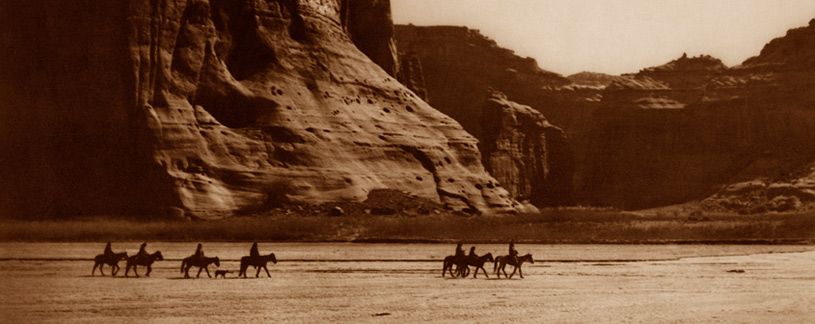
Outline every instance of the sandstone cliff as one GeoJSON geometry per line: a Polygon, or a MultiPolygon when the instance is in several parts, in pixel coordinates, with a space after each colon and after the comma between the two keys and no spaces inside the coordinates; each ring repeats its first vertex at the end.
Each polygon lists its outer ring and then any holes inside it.
{"type": "Polygon", "coordinates": [[[620,76],[612,75],[602,73],[583,71],[585,72],[581,72],[567,76],[567,77],[574,85],[584,86],[604,88],[614,81],[615,81],[621,78],[620,76]]]}
{"type": "Polygon", "coordinates": [[[725,103],[750,111],[758,111],[758,115],[750,132],[742,132],[736,135],[746,137],[753,145],[753,157],[744,162],[744,167],[735,174],[729,184],[703,202],[706,208],[714,210],[731,210],[750,213],[770,210],[781,211],[815,209],[815,148],[812,144],[815,139],[815,90],[815,18],[807,26],[789,30],[784,37],[774,39],[763,48],[760,54],[729,70],[724,76],[714,79],[709,85],[705,100],[716,106],[725,103]]]}
{"type": "Polygon", "coordinates": [[[410,25],[397,25],[394,30],[399,51],[418,58],[422,65],[429,103],[438,109],[461,123],[466,130],[477,137],[481,137],[481,125],[482,115],[478,108],[483,103],[483,94],[492,89],[506,93],[508,97],[526,104],[518,95],[547,86],[570,84],[569,80],[557,74],[540,69],[535,59],[518,57],[510,50],[501,47],[475,30],[464,27],[444,26],[421,27],[410,25]]]}
{"type": "MultiPolygon", "coordinates": [[[[581,179],[581,169],[574,169],[571,164],[581,165],[586,138],[590,117],[599,104],[601,88],[574,84],[568,79],[558,74],[542,70],[534,59],[519,57],[510,50],[503,48],[477,31],[465,27],[439,26],[424,27],[409,25],[397,25],[394,31],[400,53],[408,53],[419,60],[423,67],[428,101],[436,108],[459,121],[464,128],[484,143],[486,137],[499,136],[494,133],[485,133],[482,128],[484,101],[483,93],[493,89],[505,94],[511,100],[543,112],[549,122],[562,128],[569,142],[567,151],[574,153],[563,159],[570,161],[569,167],[552,169],[548,177],[581,179]]],[[[550,198],[538,197],[548,205],[563,205],[572,204],[571,195],[558,193],[550,198]]],[[[572,188],[572,184],[566,184],[562,187],[567,190],[572,188]]],[[[493,169],[493,173],[502,171],[493,169]]]]}
{"type": "MultiPolygon", "coordinates": [[[[815,22],[806,27],[790,30],[786,36],[769,42],[760,55],[730,69],[711,56],[681,57],[668,63],[604,81],[593,81],[594,76],[585,74],[574,76],[574,82],[541,70],[536,65],[519,68],[517,63],[525,61],[474,31],[461,27],[432,27],[396,26],[397,45],[415,52],[424,65],[429,100],[441,110],[458,119],[466,129],[482,138],[482,131],[472,120],[482,113],[472,103],[485,88],[491,87],[506,93],[508,98],[541,111],[551,123],[560,126],[569,138],[573,153],[575,200],[581,204],[614,206],[633,209],[672,204],[701,199],[719,193],[706,202],[710,209],[750,199],[730,194],[729,185],[757,181],[767,186],[808,189],[811,162],[815,160],[814,141],[815,108],[815,22]]],[[[755,191],[764,203],[770,203],[778,191],[755,191]]],[[[805,209],[808,194],[796,195],[805,209]]]]}
{"type": "Polygon", "coordinates": [[[487,100],[481,108],[482,114],[482,137],[479,142],[483,163],[487,169],[503,186],[513,196],[520,200],[528,200],[536,206],[548,206],[569,204],[571,200],[572,166],[570,147],[565,135],[561,129],[550,124],[539,111],[508,100],[504,94],[494,91],[489,93],[487,100]]]}
{"type": "MultiPolygon", "coordinates": [[[[733,191],[751,194],[751,190],[731,190],[729,184],[759,182],[769,185],[803,171],[808,174],[807,165],[815,159],[815,149],[811,144],[815,137],[815,113],[813,101],[815,67],[813,51],[815,26],[791,30],[785,37],[771,41],[758,57],[747,60],[740,66],[727,69],[717,60],[709,57],[688,58],[684,57],[660,67],[646,69],[624,80],[612,83],[603,91],[602,109],[598,110],[587,160],[594,164],[584,166],[589,174],[582,188],[591,202],[633,208],[649,207],[700,199],[719,191],[719,196],[732,196],[733,191]]],[[[722,209],[733,210],[738,204],[724,202],[722,209]]],[[[714,202],[708,201],[708,208],[716,209],[714,202]]],[[[765,195],[764,201],[775,199],[765,195]]],[[[744,198],[756,202],[762,199],[744,198]]]]}
{"type": "Polygon", "coordinates": [[[515,203],[502,188],[485,186],[497,182],[484,171],[475,139],[453,120],[430,107],[388,74],[389,47],[387,24],[373,29],[371,24],[387,23],[387,1],[291,0],[259,1],[196,0],[154,1],[53,1],[35,0],[0,4],[0,18],[7,28],[0,29],[0,53],[4,58],[0,94],[7,108],[3,109],[0,148],[3,184],[0,193],[3,214],[43,216],[112,213],[154,214],[189,214],[206,218],[263,210],[285,201],[321,202],[342,200],[362,201],[372,189],[386,188],[404,191],[459,209],[513,211],[515,203]],[[356,48],[367,48],[363,39],[376,39],[368,55],[377,59],[387,72],[356,48]]]}

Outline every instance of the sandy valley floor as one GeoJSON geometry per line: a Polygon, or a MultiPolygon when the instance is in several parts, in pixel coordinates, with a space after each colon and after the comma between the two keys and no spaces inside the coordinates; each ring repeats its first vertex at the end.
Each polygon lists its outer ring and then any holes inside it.
{"type": "MultiPolygon", "coordinates": [[[[90,276],[93,255],[100,253],[105,244],[25,243],[0,243],[0,323],[68,323],[107,322],[162,323],[259,322],[304,323],[336,322],[539,323],[815,323],[815,248],[806,246],[562,245],[517,245],[522,254],[532,252],[538,262],[524,266],[525,279],[496,279],[489,264],[490,278],[442,279],[440,258],[452,253],[453,245],[423,244],[346,244],[260,243],[261,253],[275,252],[282,262],[270,266],[271,278],[236,279],[239,257],[248,254],[248,243],[204,243],[206,254],[223,258],[220,269],[234,270],[226,279],[182,279],[179,260],[194,251],[195,243],[149,243],[148,251],[161,250],[167,260],[157,262],[151,278],[122,278],[124,268],[117,278],[90,276]]],[[[479,244],[477,252],[504,254],[505,246],[479,244]]],[[[135,253],[139,243],[113,243],[114,250],[135,253]]]]}

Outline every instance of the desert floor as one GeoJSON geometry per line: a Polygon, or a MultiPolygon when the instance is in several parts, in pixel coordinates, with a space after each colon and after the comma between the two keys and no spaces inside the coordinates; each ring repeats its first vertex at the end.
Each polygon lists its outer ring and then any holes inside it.
{"type": "MultiPolygon", "coordinates": [[[[204,243],[205,253],[222,259],[219,269],[231,270],[226,279],[209,279],[204,272],[199,279],[182,279],[179,260],[193,253],[196,243],[149,243],[147,251],[161,250],[166,260],[155,263],[151,278],[123,277],[125,262],[117,277],[109,277],[110,268],[105,266],[105,276],[91,275],[92,257],[102,252],[105,243],[0,243],[0,323],[55,323],[122,322],[147,323],[276,322],[285,323],[360,322],[581,323],[815,323],[815,250],[814,246],[721,245],[516,245],[521,254],[532,253],[537,262],[523,266],[524,279],[496,279],[488,262],[489,280],[480,272],[478,278],[453,279],[441,276],[441,259],[455,250],[452,244],[260,243],[260,254],[275,253],[280,262],[269,266],[270,279],[261,271],[261,278],[237,279],[239,257],[247,255],[251,243],[204,243]]],[[[506,254],[506,245],[477,245],[477,253],[506,254]]],[[[114,251],[126,250],[132,256],[141,242],[113,242],[114,251]]]]}

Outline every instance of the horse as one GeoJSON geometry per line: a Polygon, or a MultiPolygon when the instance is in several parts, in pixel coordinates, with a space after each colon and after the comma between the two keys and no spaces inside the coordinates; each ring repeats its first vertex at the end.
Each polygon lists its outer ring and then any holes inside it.
{"type": "Polygon", "coordinates": [[[201,270],[205,270],[209,278],[212,278],[208,270],[208,266],[213,263],[219,267],[220,265],[220,261],[218,257],[205,257],[197,258],[193,255],[182,260],[181,268],[181,272],[185,274],[185,278],[190,278],[188,271],[192,266],[200,267],[196,278],[200,277],[201,270]]]}
{"type": "Polygon", "coordinates": [[[487,272],[484,267],[484,263],[487,261],[491,262],[495,262],[495,261],[491,253],[487,253],[487,254],[477,257],[473,259],[471,258],[468,262],[468,264],[473,266],[475,267],[474,278],[478,277],[477,276],[478,270],[481,269],[484,273],[487,278],[489,278],[487,272]]]}
{"type": "Polygon", "coordinates": [[[462,256],[458,257],[454,255],[446,256],[443,261],[443,265],[442,276],[444,277],[445,272],[449,271],[451,277],[461,276],[462,277],[466,277],[469,273],[469,268],[466,266],[468,257],[466,256],[462,256]],[[453,264],[456,266],[454,274],[453,264]]]}
{"type": "Polygon", "coordinates": [[[524,262],[535,263],[531,254],[525,254],[527,255],[517,257],[518,264],[513,264],[514,262],[509,255],[501,256],[495,258],[494,265],[494,272],[497,273],[499,278],[502,270],[506,278],[511,278],[517,270],[521,278],[523,278],[521,267],[524,262]],[[512,273],[508,277],[504,267],[508,264],[515,266],[515,268],[512,273]]]}
{"type": "Polygon", "coordinates": [[[132,267],[136,276],[139,277],[136,269],[137,265],[147,266],[147,271],[145,275],[149,277],[152,270],[151,266],[155,260],[161,260],[165,260],[164,259],[160,251],[156,251],[155,253],[145,256],[141,257],[137,255],[132,256],[127,259],[125,276],[127,277],[130,269],[132,267]]]}
{"type": "Polygon", "coordinates": [[[249,265],[254,266],[257,268],[256,278],[259,277],[259,273],[261,268],[265,270],[268,277],[271,277],[268,271],[267,267],[267,263],[271,261],[276,265],[277,261],[274,253],[270,253],[269,255],[263,255],[255,257],[247,256],[242,257],[240,266],[239,277],[241,276],[246,277],[246,271],[249,265]]]}
{"type": "Polygon", "coordinates": [[[104,276],[102,269],[103,265],[106,264],[111,265],[112,269],[111,270],[111,275],[114,277],[120,268],[118,265],[118,261],[123,260],[128,258],[126,251],[120,253],[116,253],[110,258],[103,254],[99,254],[94,258],[95,264],[92,271],[92,277],[98,265],[101,274],[104,276]]]}

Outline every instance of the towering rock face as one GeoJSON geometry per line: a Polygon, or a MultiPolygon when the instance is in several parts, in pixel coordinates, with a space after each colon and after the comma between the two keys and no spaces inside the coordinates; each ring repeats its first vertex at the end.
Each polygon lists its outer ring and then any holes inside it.
{"type": "MultiPolygon", "coordinates": [[[[718,60],[706,57],[688,59],[683,57],[664,66],[644,70],[628,79],[610,84],[603,93],[602,109],[598,110],[592,143],[588,151],[594,153],[586,159],[594,164],[585,166],[589,174],[583,191],[591,193],[589,200],[601,204],[612,204],[628,208],[650,207],[703,198],[719,191],[721,196],[740,196],[740,200],[766,201],[774,198],[748,199],[743,195],[754,195],[752,190],[728,189],[732,183],[762,183],[766,185],[799,177],[790,174],[809,174],[808,166],[815,158],[815,148],[811,144],[815,137],[815,101],[812,94],[815,90],[815,56],[813,52],[815,26],[790,30],[786,36],[769,43],[758,57],[747,60],[741,66],[725,69],[718,60]]],[[[739,205],[725,202],[719,205],[728,210],[739,205]]],[[[709,201],[710,208],[718,208],[714,202],[709,201]]]]}
{"type": "Polygon", "coordinates": [[[512,196],[522,200],[528,200],[536,206],[549,206],[567,204],[571,203],[572,168],[571,153],[566,137],[561,129],[550,124],[538,110],[509,101],[501,92],[491,92],[482,109],[482,134],[479,144],[485,167],[503,186],[512,196]]]}
{"type": "Polygon", "coordinates": [[[186,213],[206,218],[260,210],[285,200],[312,202],[365,199],[369,191],[379,188],[399,189],[441,202],[455,209],[512,210],[516,205],[504,189],[485,186],[496,181],[483,169],[475,138],[465,132],[457,122],[429,107],[356,48],[373,29],[360,28],[364,23],[387,22],[389,18],[360,15],[365,12],[383,13],[388,1],[315,1],[311,0],[239,1],[218,0],[136,1],[33,1],[0,4],[3,23],[16,28],[2,28],[0,39],[5,64],[0,80],[4,103],[0,152],[3,161],[2,214],[32,214],[37,216],[112,213],[186,213]]]}
{"type": "Polygon", "coordinates": [[[400,66],[400,71],[398,75],[398,81],[403,84],[415,93],[418,97],[427,102],[428,101],[427,88],[421,63],[421,61],[417,56],[400,52],[399,55],[401,63],[400,66]]]}
{"type": "Polygon", "coordinates": [[[481,35],[478,31],[462,27],[445,26],[421,27],[410,25],[396,25],[395,33],[399,51],[417,57],[422,64],[429,102],[437,108],[461,123],[464,128],[476,137],[481,137],[481,113],[479,109],[484,99],[484,95],[490,88],[506,93],[508,97],[537,108],[537,106],[519,98],[524,98],[526,94],[547,86],[570,84],[569,80],[557,74],[540,69],[534,59],[518,57],[512,51],[498,46],[495,42],[481,35]]]}
{"type": "Polygon", "coordinates": [[[373,61],[392,76],[396,77],[401,70],[399,57],[396,49],[391,12],[390,0],[340,0],[341,4],[340,14],[343,27],[355,45],[373,61]]]}
{"type": "MultiPolygon", "coordinates": [[[[524,60],[497,46],[474,31],[459,27],[432,27],[396,26],[396,37],[400,50],[410,50],[420,58],[424,66],[429,100],[441,110],[459,119],[463,126],[481,138],[484,134],[471,120],[482,113],[471,103],[487,86],[502,91],[513,100],[543,112],[550,122],[561,127],[568,136],[573,152],[575,200],[581,204],[614,206],[633,209],[680,203],[716,195],[705,202],[712,209],[751,205],[749,197],[764,197],[754,200],[769,207],[780,190],[769,190],[770,186],[809,190],[811,166],[815,158],[815,132],[811,131],[815,125],[815,21],[807,27],[790,30],[785,37],[770,41],[760,55],[730,69],[711,56],[689,57],[683,56],[664,65],[645,69],[635,74],[602,79],[587,73],[571,76],[573,82],[535,68],[518,67],[524,60]],[[744,185],[761,182],[761,186],[744,185]],[[756,190],[742,190],[745,186],[756,190]]],[[[795,195],[806,209],[808,194],[795,195]]]]}
{"type": "MultiPolygon", "coordinates": [[[[464,27],[440,26],[425,27],[397,25],[395,32],[398,47],[401,53],[408,53],[422,63],[428,100],[432,105],[460,122],[464,128],[477,137],[482,143],[489,142],[496,136],[504,136],[493,132],[510,130],[493,125],[487,134],[482,128],[489,116],[484,116],[484,93],[494,90],[504,93],[506,97],[523,105],[527,105],[542,112],[551,124],[561,126],[569,140],[565,152],[575,152],[561,158],[570,165],[547,176],[572,174],[572,161],[579,164],[583,155],[580,143],[586,142],[587,125],[594,110],[598,107],[601,88],[573,85],[570,80],[557,74],[540,69],[535,59],[519,57],[510,50],[501,47],[475,30],[464,27]]],[[[535,194],[538,204],[549,205],[563,205],[572,203],[571,195],[560,192],[554,193],[545,190],[535,192],[547,192],[548,198],[535,194]]],[[[561,187],[567,191],[574,186],[565,182],[561,187]]],[[[573,178],[580,179],[580,169],[575,169],[573,178]]],[[[526,192],[516,191],[521,197],[530,198],[526,192]]],[[[546,188],[552,189],[551,181],[547,181],[546,188]]],[[[503,172],[493,167],[493,174],[503,172]]]]}
{"type": "Polygon", "coordinates": [[[751,158],[742,162],[743,167],[734,175],[729,183],[703,202],[705,207],[715,210],[732,210],[749,213],[770,210],[782,211],[815,209],[815,148],[812,144],[815,139],[815,134],[812,130],[815,125],[815,18],[807,26],[789,30],[785,36],[773,40],[764,47],[759,56],[748,59],[741,65],[733,68],[709,84],[705,99],[715,106],[734,106],[757,115],[751,122],[749,130],[742,128],[735,136],[743,137],[740,149],[745,150],[753,149],[751,158]]]}

